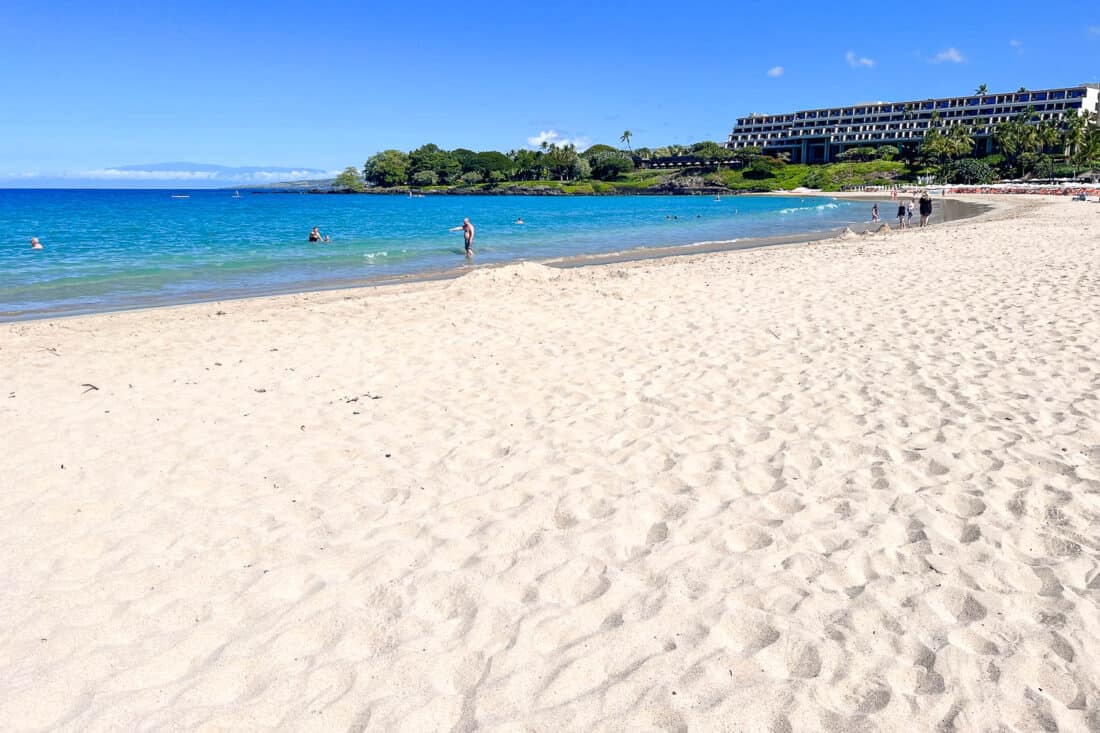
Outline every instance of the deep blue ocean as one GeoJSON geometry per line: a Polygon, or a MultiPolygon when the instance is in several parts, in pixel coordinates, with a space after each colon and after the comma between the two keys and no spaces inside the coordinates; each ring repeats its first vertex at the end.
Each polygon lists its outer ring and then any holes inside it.
{"type": "Polygon", "coordinates": [[[0,190],[0,319],[69,314],[321,288],[379,278],[465,266],[461,234],[447,231],[468,216],[477,227],[473,265],[761,237],[835,229],[869,219],[869,204],[808,197],[793,197],[623,196],[604,197],[432,196],[418,198],[366,195],[259,194],[218,190],[0,190]],[[332,238],[331,244],[317,246],[306,241],[313,225],[332,238]],[[36,235],[45,249],[32,251],[29,242],[36,235]]]}

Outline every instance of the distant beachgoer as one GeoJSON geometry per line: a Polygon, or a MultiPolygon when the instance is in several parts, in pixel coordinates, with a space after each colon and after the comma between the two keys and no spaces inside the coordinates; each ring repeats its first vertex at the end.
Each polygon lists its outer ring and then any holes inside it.
{"type": "Polygon", "coordinates": [[[919,202],[920,224],[920,228],[926,226],[928,219],[932,212],[934,203],[926,191],[921,197],[919,202]]]}
{"type": "Polygon", "coordinates": [[[461,226],[451,228],[449,231],[462,231],[464,236],[465,250],[466,257],[469,258],[473,255],[472,245],[475,235],[475,229],[469,218],[465,218],[461,226]]]}
{"type": "Polygon", "coordinates": [[[525,223],[522,218],[523,217],[518,217],[515,223],[518,225],[522,225],[525,223]]]}
{"type": "Polygon", "coordinates": [[[31,249],[38,250],[44,249],[42,245],[37,237],[31,237],[31,249]]]}
{"type": "Polygon", "coordinates": [[[875,203],[872,208],[872,217],[871,222],[879,222],[879,209],[877,203],[875,203]]]}
{"type": "Polygon", "coordinates": [[[897,214],[897,218],[899,223],[899,227],[904,227],[905,225],[906,208],[904,203],[899,203],[897,214]]]}
{"type": "Polygon", "coordinates": [[[319,227],[314,226],[309,235],[309,241],[314,243],[323,241],[323,238],[319,231],[319,227]]]}
{"type": "Polygon", "coordinates": [[[914,206],[916,202],[915,198],[910,200],[906,207],[906,227],[911,227],[911,222],[913,215],[914,210],[914,206]]]}

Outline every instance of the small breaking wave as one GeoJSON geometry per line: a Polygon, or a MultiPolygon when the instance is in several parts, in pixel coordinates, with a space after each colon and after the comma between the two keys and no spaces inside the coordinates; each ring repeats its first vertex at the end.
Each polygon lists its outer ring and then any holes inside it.
{"type": "Polygon", "coordinates": [[[830,203],[822,204],[815,206],[803,207],[805,206],[785,208],[779,210],[775,213],[782,215],[812,211],[821,211],[834,210],[839,208],[839,204],[832,202],[830,203]]]}

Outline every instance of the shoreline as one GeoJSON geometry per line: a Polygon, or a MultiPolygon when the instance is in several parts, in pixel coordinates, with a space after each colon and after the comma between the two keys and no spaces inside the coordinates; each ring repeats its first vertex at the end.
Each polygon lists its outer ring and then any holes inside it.
{"type": "MultiPolygon", "coordinates": [[[[402,275],[333,281],[306,288],[293,287],[272,289],[261,292],[220,292],[190,297],[184,301],[152,298],[119,308],[90,308],[86,310],[44,310],[14,315],[0,314],[0,324],[87,317],[96,315],[179,307],[205,304],[369,288],[378,288],[453,280],[475,271],[531,263],[564,269],[636,262],[727,251],[743,251],[774,247],[808,244],[837,237],[842,233],[834,230],[812,230],[785,235],[700,242],[681,245],[641,247],[582,255],[536,259],[522,258],[484,265],[458,265],[451,268],[419,271],[402,275]]],[[[933,213],[931,225],[940,226],[967,219],[980,218],[996,207],[995,202],[971,201],[950,197],[936,199],[940,204],[933,213]]],[[[888,196],[868,194],[814,192],[741,194],[748,196],[798,196],[875,201],[889,204],[888,196]]],[[[881,219],[874,228],[890,223],[889,219],[881,219]]]]}

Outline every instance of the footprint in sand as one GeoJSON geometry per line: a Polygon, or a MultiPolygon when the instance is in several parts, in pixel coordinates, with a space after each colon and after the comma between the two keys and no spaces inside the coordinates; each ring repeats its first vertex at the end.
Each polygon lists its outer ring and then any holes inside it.
{"type": "Polygon", "coordinates": [[[780,632],[761,618],[745,615],[736,609],[730,609],[724,619],[714,628],[720,638],[724,636],[728,643],[740,656],[748,657],[773,644],[780,638],[780,632]]]}
{"type": "MultiPolygon", "coordinates": [[[[815,645],[804,642],[795,642],[787,650],[785,657],[787,672],[789,677],[794,678],[807,679],[816,677],[820,674],[822,665],[819,653],[815,645]]],[[[887,702],[890,696],[887,692],[887,702]]]]}
{"type": "Polygon", "coordinates": [[[972,494],[962,493],[955,496],[953,501],[955,513],[962,518],[971,518],[982,514],[986,509],[985,503],[978,497],[972,494]]]}
{"type": "Polygon", "coordinates": [[[668,537],[669,533],[668,527],[665,522],[659,522],[652,525],[649,530],[646,537],[646,545],[652,545],[665,541],[668,537]]]}
{"type": "Polygon", "coordinates": [[[772,544],[773,540],[772,535],[759,527],[748,525],[736,528],[726,533],[725,542],[728,549],[733,552],[747,552],[764,548],[772,544]]]}

